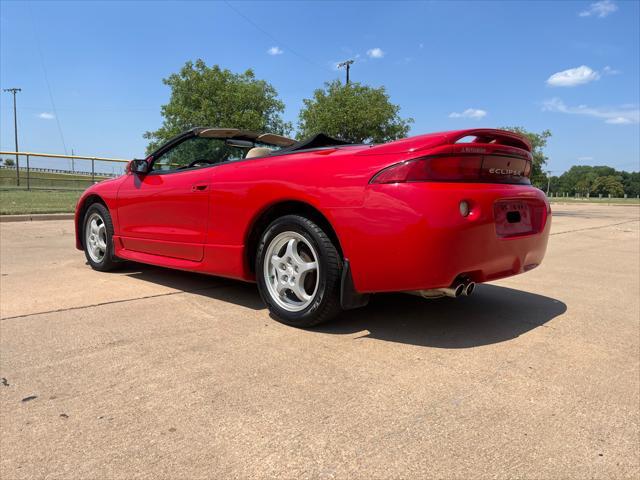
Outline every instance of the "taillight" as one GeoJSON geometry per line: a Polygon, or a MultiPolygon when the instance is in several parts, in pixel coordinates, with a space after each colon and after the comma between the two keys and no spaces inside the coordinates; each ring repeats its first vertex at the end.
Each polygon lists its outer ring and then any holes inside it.
{"type": "Polygon", "coordinates": [[[370,183],[378,184],[395,183],[399,183],[406,182],[412,176],[411,171],[415,168],[415,164],[420,160],[411,160],[396,164],[391,166],[377,173],[370,181],[370,183]]]}
{"type": "Polygon", "coordinates": [[[406,161],[390,166],[379,172],[369,182],[373,184],[381,184],[430,181],[451,182],[519,183],[530,183],[528,178],[530,174],[531,166],[530,162],[523,159],[502,156],[488,155],[470,155],[450,156],[444,155],[418,158],[406,161]]]}
{"type": "Polygon", "coordinates": [[[427,157],[407,161],[388,167],[377,174],[371,179],[370,183],[378,184],[429,181],[475,181],[479,179],[482,163],[482,156],[461,156],[457,157],[443,156],[441,157],[427,157]]]}

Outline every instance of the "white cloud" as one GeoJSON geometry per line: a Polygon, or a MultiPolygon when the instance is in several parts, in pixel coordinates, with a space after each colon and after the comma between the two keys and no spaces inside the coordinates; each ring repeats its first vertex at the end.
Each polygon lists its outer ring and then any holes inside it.
{"type": "Polygon", "coordinates": [[[631,105],[624,105],[612,108],[606,107],[596,108],[598,107],[589,107],[586,105],[581,105],[573,107],[566,105],[560,98],[552,98],[543,102],[543,111],[547,111],[587,116],[604,119],[605,123],[621,125],[626,124],[636,124],[640,123],[640,110],[637,106],[631,105]]]}
{"type": "Polygon", "coordinates": [[[623,124],[638,123],[638,121],[633,122],[633,120],[627,117],[623,116],[615,116],[617,117],[613,117],[606,120],[606,123],[613,124],[623,124]]]}
{"type": "Polygon", "coordinates": [[[281,50],[278,46],[274,46],[270,48],[267,51],[268,54],[273,56],[280,55],[284,53],[282,49],[281,50]]]}
{"type": "Polygon", "coordinates": [[[619,75],[622,72],[607,65],[601,71],[597,71],[585,65],[554,73],[545,81],[549,86],[556,87],[572,87],[592,82],[598,80],[603,76],[619,75]]]}
{"type": "Polygon", "coordinates": [[[611,0],[603,0],[590,4],[589,8],[579,13],[579,17],[585,17],[596,16],[599,18],[603,18],[618,10],[618,6],[611,0]]]}
{"type": "Polygon", "coordinates": [[[469,108],[461,112],[453,112],[449,114],[449,118],[463,118],[480,119],[484,118],[487,114],[485,110],[469,108]]]}
{"type": "Polygon", "coordinates": [[[591,82],[600,79],[600,74],[584,64],[578,67],[569,69],[555,73],[548,78],[546,82],[549,85],[555,87],[571,87],[591,82]]]}
{"type": "Polygon", "coordinates": [[[367,51],[367,55],[371,58],[380,58],[384,57],[385,53],[381,48],[376,47],[367,51]]]}
{"type": "Polygon", "coordinates": [[[48,120],[54,119],[55,118],[54,114],[47,112],[43,112],[39,114],[38,113],[38,118],[48,120]]]}

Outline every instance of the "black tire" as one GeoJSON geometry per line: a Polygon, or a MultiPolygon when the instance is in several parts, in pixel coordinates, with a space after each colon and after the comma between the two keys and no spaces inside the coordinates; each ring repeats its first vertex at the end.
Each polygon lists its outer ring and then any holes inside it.
{"type": "Polygon", "coordinates": [[[285,324],[297,327],[310,327],[331,320],[341,311],[340,302],[340,283],[342,267],[342,261],[337,249],[331,240],[321,228],[309,219],[296,215],[287,215],[273,221],[264,232],[257,247],[256,263],[255,267],[258,289],[263,300],[275,318],[285,324]],[[305,309],[294,312],[286,310],[277,304],[267,286],[264,271],[265,256],[271,242],[275,237],[284,232],[295,232],[303,236],[313,247],[318,255],[318,261],[320,268],[317,289],[311,303],[305,309]]]}
{"type": "Polygon", "coordinates": [[[93,203],[87,210],[83,220],[82,241],[86,258],[90,266],[95,270],[105,272],[115,270],[121,266],[121,262],[118,261],[114,254],[113,241],[114,230],[111,216],[107,208],[102,203],[93,203]],[[101,219],[104,224],[106,231],[106,248],[103,257],[98,261],[91,257],[87,243],[87,232],[89,220],[97,215],[101,219]]]}

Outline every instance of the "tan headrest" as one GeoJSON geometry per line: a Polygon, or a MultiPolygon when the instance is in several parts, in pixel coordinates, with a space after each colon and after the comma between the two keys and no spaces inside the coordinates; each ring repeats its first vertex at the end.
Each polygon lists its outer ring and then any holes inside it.
{"type": "Polygon", "coordinates": [[[244,158],[252,158],[256,157],[265,156],[271,153],[271,149],[264,147],[254,147],[248,151],[246,157],[244,158]]]}

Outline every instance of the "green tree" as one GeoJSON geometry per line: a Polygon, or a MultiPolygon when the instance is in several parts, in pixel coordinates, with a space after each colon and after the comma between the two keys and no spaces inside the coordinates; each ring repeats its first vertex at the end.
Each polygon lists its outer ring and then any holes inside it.
{"type": "Polygon", "coordinates": [[[612,175],[606,176],[600,176],[596,178],[593,182],[591,186],[591,192],[595,194],[610,195],[613,197],[622,197],[624,194],[624,189],[619,177],[612,175]]]}
{"type": "Polygon", "coordinates": [[[13,159],[8,158],[4,159],[4,165],[8,167],[12,167],[15,166],[15,160],[13,159]]]}
{"type": "Polygon", "coordinates": [[[401,118],[399,114],[400,107],[391,103],[384,87],[375,88],[357,83],[342,84],[339,80],[327,82],[323,88],[315,90],[312,98],[303,100],[304,105],[299,114],[298,137],[303,138],[319,133],[323,133],[356,143],[381,143],[406,137],[413,119],[409,118],[401,118]]]}
{"type": "Polygon", "coordinates": [[[620,191],[617,187],[618,182],[622,187],[623,191],[622,195],[626,193],[631,196],[635,196],[640,194],[640,173],[636,172],[616,171],[614,168],[606,166],[597,166],[577,165],[573,166],[559,177],[559,191],[567,193],[571,195],[577,194],[584,195],[590,194],[619,195],[620,191]],[[617,184],[610,179],[606,181],[597,179],[611,177],[617,179],[617,184]]]}
{"type": "Polygon", "coordinates": [[[157,130],[144,133],[144,138],[151,140],[146,150],[150,152],[174,136],[184,131],[197,126],[203,126],[237,128],[260,132],[267,132],[285,135],[291,131],[291,124],[281,118],[285,107],[283,102],[279,100],[275,88],[265,81],[256,79],[254,72],[250,69],[237,74],[216,65],[209,67],[199,59],[194,62],[188,61],[178,73],[172,74],[162,82],[171,88],[171,94],[168,104],[161,106],[161,113],[164,118],[162,126],[157,130]]]}
{"type": "Polygon", "coordinates": [[[575,184],[573,188],[572,193],[576,193],[582,196],[586,196],[591,193],[592,193],[593,189],[593,183],[597,177],[590,173],[579,178],[575,184]]]}
{"type": "Polygon", "coordinates": [[[623,171],[621,173],[622,179],[622,183],[626,194],[632,197],[640,196],[640,172],[629,172],[623,171]]]}
{"type": "Polygon", "coordinates": [[[547,146],[547,141],[552,135],[551,131],[547,129],[539,133],[529,131],[522,127],[504,127],[504,130],[511,131],[523,135],[528,138],[532,145],[532,152],[533,160],[531,176],[532,183],[542,189],[546,189],[547,183],[547,174],[543,171],[548,159],[544,152],[544,148],[547,146]]]}
{"type": "Polygon", "coordinates": [[[559,192],[560,190],[560,184],[559,177],[557,176],[551,176],[549,179],[549,191],[555,194],[559,192]]]}
{"type": "Polygon", "coordinates": [[[572,166],[569,170],[563,173],[560,177],[560,190],[571,195],[576,193],[585,194],[590,191],[590,184],[586,179],[586,175],[592,171],[592,167],[588,166],[572,166]]]}

